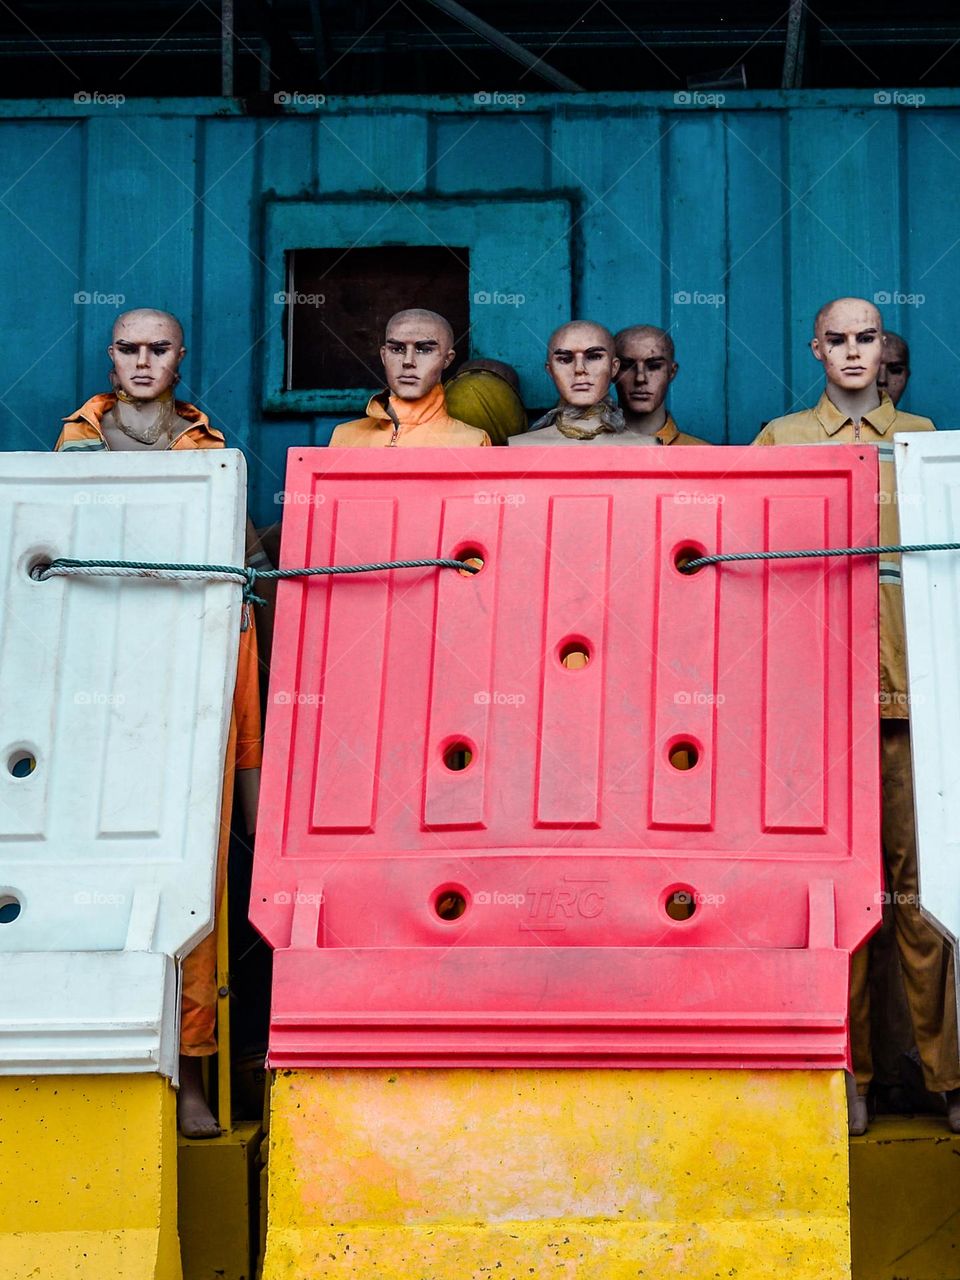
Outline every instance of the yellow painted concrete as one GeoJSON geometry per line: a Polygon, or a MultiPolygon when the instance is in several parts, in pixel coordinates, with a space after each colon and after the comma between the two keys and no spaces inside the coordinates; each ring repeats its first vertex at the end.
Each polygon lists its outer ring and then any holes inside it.
{"type": "Polygon", "coordinates": [[[177,1233],[175,1095],[168,1081],[154,1074],[137,1075],[0,1077],[0,1269],[5,1280],[182,1280],[177,1233]]]}
{"type": "Polygon", "coordinates": [[[230,1131],[215,1139],[197,1140],[179,1139],[178,1168],[178,1189],[179,1229],[184,1280],[250,1280],[258,1246],[260,1218],[259,1195],[259,1160],[262,1131],[259,1122],[237,1123],[230,1131]]]}
{"type": "Polygon", "coordinates": [[[850,1276],[846,1118],[842,1074],[826,1072],[515,1070],[281,1072],[273,1084],[270,1129],[268,1238],[263,1280],[348,1280],[525,1280],[553,1277],[587,1280],[716,1280],[771,1280],[846,1280],[850,1276]]]}
{"type": "Polygon", "coordinates": [[[942,1116],[878,1116],[866,1135],[850,1140],[852,1251],[854,1280],[958,1280],[960,1276],[960,1135],[950,1133],[942,1116]]]}

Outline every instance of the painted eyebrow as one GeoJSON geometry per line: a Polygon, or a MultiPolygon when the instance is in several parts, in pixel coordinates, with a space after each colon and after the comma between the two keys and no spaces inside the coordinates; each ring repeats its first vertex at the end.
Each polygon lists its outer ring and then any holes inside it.
{"type": "MultiPolygon", "coordinates": [[[[607,353],[607,347],[600,345],[584,349],[583,355],[588,355],[600,353],[607,353]]],[[[574,355],[573,349],[558,348],[551,353],[554,355],[574,355]]]]}
{"type": "MultiPolygon", "coordinates": [[[[879,331],[876,327],[869,326],[864,328],[855,330],[858,336],[866,334],[875,334],[879,331]]],[[[831,337],[846,337],[845,333],[840,331],[826,330],[824,336],[831,337]]]]}

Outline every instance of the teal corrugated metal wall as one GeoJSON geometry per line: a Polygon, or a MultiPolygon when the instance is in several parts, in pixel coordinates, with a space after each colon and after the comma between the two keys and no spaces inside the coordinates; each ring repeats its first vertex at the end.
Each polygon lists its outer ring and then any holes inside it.
{"type": "MultiPolygon", "coordinates": [[[[615,327],[644,320],[672,327],[681,368],[670,402],[680,426],[718,442],[747,442],[765,419],[812,402],[821,386],[819,368],[806,348],[813,313],[826,298],[847,292],[879,298],[886,322],[912,341],[914,374],[904,405],[950,428],[960,371],[956,319],[960,280],[960,92],[929,91],[920,106],[892,91],[731,95],[722,107],[684,103],[669,95],[543,96],[514,107],[479,104],[473,98],[343,99],[275,118],[253,119],[220,100],[131,101],[120,105],[0,102],[0,320],[0,391],[6,448],[48,448],[60,418],[106,384],[106,347],[113,315],[124,306],[150,304],[180,313],[188,332],[183,388],[249,455],[256,519],[275,519],[287,446],[327,440],[332,418],[264,413],[264,344],[279,341],[277,309],[268,302],[284,284],[279,263],[263,261],[265,208],[270,199],[383,198],[549,195],[570,202],[571,311],[615,327]],[[74,302],[83,293],[123,296],[124,302],[74,302]]],[[[539,332],[537,299],[520,308],[505,308],[501,324],[539,332]]],[[[540,370],[522,367],[527,393],[543,386],[540,370]]]]}

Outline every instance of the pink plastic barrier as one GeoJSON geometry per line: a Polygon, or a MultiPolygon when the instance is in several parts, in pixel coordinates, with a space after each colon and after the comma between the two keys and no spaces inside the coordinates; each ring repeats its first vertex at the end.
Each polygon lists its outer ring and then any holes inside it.
{"type": "Polygon", "coordinates": [[[880,922],[876,563],[870,558],[727,564],[684,576],[675,561],[693,553],[872,544],[877,526],[875,453],[854,447],[772,449],[582,448],[533,450],[291,450],[281,559],[285,567],[438,556],[482,558],[477,577],[436,567],[280,584],[251,916],[275,950],[271,1065],[552,1065],[838,1067],[845,1063],[848,955],[880,922]]]}

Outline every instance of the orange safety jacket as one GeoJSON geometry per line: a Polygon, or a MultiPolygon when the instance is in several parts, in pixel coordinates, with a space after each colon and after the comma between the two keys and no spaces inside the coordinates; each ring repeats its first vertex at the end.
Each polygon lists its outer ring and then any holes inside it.
{"type": "Polygon", "coordinates": [[[439,383],[426,395],[415,400],[404,400],[384,392],[372,397],[368,403],[365,417],[342,424],[335,428],[329,444],[333,447],[396,447],[491,446],[491,440],[486,431],[450,417],[447,411],[443,388],[439,383]]]}
{"type": "MultiPolygon", "coordinates": [[[[251,625],[240,633],[237,675],[233,703],[237,737],[235,768],[240,769],[260,768],[262,755],[261,717],[256,629],[251,625]]],[[[118,402],[115,394],[105,393],[93,397],[66,419],[54,450],[64,452],[110,450],[101,427],[102,418],[118,402]]],[[[226,447],[223,434],[211,426],[206,415],[189,402],[175,401],[177,415],[193,424],[174,438],[168,449],[209,449],[226,447]]]]}

